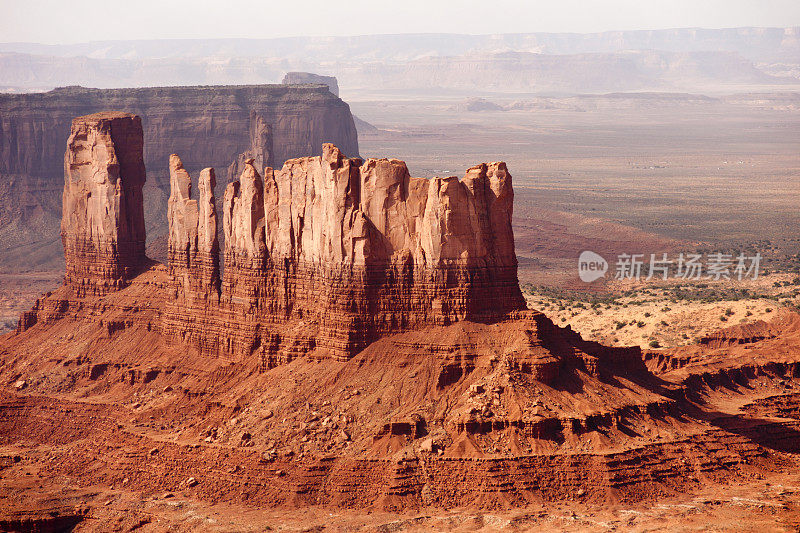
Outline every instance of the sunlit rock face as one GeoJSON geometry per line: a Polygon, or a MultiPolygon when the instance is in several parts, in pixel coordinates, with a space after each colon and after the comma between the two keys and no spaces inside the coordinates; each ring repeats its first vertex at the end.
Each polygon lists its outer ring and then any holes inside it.
{"type": "MultiPolygon", "coordinates": [[[[411,177],[404,162],[394,159],[349,159],[333,144],[324,144],[321,156],[289,159],[280,170],[257,170],[254,158],[245,160],[240,179],[227,185],[223,196],[224,274],[218,292],[207,265],[213,263],[213,244],[201,252],[200,225],[209,223],[191,197],[191,182],[175,155],[171,163],[172,193],[170,204],[170,270],[177,281],[174,310],[165,316],[165,329],[184,339],[190,339],[206,351],[239,355],[259,353],[265,366],[284,362],[311,349],[338,358],[348,358],[381,336],[434,324],[447,324],[461,320],[491,322],[526,306],[518,286],[512,227],[513,193],[511,178],[504,163],[482,164],[469,169],[462,181],[455,177],[427,179],[411,177]],[[192,260],[192,253],[203,253],[203,261],[192,260]]],[[[207,196],[199,203],[214,204],[207,196]]]]}
{"type": "Polygon", "coordinates": [[[97,113],[73,119],[64,162],[63,214],[61,230],[66,262],[65,282],[82,294],[88,293],[101,295],[125,286],[145,260],[145,229],[142,190],[146,178],[143,156],[143,139],[142,124],[139,116],[123,113],[97,113]]]}

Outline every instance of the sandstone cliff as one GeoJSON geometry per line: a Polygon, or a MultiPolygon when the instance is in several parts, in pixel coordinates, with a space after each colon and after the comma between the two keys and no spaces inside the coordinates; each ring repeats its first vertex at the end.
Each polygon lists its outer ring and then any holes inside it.
{"type": "Polygon", "coordinates": [[[245,161],[252,158],[257,168],[263,168],[272,164],[273,158],[273,139],[272,126],[267,122],[263,116],[257,113],[253,112],[250,117],[249,126],[249,137],[250,141],[247,150],[240,154],[231,164],[228,168],[228,182],[234,182],[245,168],[245,161]]]}
{"type": "MultiPolygon", "coordinates": [[[[288,160],[280,171],[267,167],[262,178],[252,158],[246,160],[239,180],[228,185],[222,202],[225,243],[225,272],[218,295],[207,282],[205,291],[193,290],[186,281],[177,280],[173,311],[166,315],[165,330],[212,353],[259,354],[266,366],[289,360],[313,346],[337,358],[348,358],[376,339],[388,334],[433,324],[447,324],[462,320],[493,321],[525,306],[517,281],[517,265],[511,225],[513,194],[511,178],[504,163],[481,164],[468,170],[465,178],[411,178],[404,162],[394,159],[349,159],[333,144],[324,144],[322,156],[288,160]],[[192,302],[216,301],[219,297],[219,307],[204,304],[192,309],[192,302]]],[[[170,208],[170,272],[191,279],[207,276],[182,253],[194,253],[199,218],[190,198],[190,180],[173,156],[173,199],[185,208],[170,208]]]]}
{"type": "Polygon", "coordinates": [[[142,190],[146,179],[142,153],[143,146],[142,123],[138,116],[122,113],[99,113],[73,119],[64,160],[63,216],[61,230],[66,262],[65,284],[73,287],[79,295],[90,293],[101,295],[124,286],[145,260],[145,231],[142,190]]]}
{"type": "MultiPolygon", "coordinates": [[[[103,90],[71,87],[36,94],[0,95],[0,232],[0,239],[7,245],[48,247],[38,260],[40,264],[55,266],[57,234],[54,230],[59,216],[63,151],[73,117],[111,109],[137,114],[141,117],[145,140],[144,153],[145,163],[150,170],[147,206],[158,204],[169,194],[165,163],[173,152],[179,152],[188,171],[194,176],[207,166],[224,170],[244,152],[254,153],[248,157],[264,158],[263,165],[280,165],[287,159],[314,153],[325,142],[333,142],[351,154],[358,154],[357,134],[348,105],[320,86],[260,85],[250,86],[166,87],[103,90]]],[[[152,239],[167,232],[163,210],[159,207],[147,215],[152,239]]],[[[0,256],[0,266],[6,260],[0,256]]]]}

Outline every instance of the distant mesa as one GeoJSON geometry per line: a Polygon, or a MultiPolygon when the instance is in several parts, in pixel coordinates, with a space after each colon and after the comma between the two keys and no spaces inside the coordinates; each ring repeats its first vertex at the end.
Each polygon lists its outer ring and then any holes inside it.
{"type": "Polygon", "coordinates": [[[364,135],[375,134],[379,132],[379,128],[368,122],[354,115],[353,117],[356,129],[359,135],[364,135]]]}
{"type": "Polygon", "coordinates": [[[306,72],[287,72],[282,81],[282,84],[320,84],[327,85],[331,93],[339,97],[339,88],[337,78],[333,76],[327,76],[306,72]]]}
{"type": "Polygon", "coordinates": [[[471,112],[494,111],[503,111],[505,108],[495,103],[485,99],[476,97],[472,98],[469,98],[453,107],[454,111],[465,112],[463,111],[471,112]]]}

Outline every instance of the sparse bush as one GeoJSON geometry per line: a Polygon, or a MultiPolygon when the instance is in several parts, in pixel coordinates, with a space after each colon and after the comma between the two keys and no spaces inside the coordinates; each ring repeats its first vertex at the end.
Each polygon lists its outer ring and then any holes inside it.
{"type": "Polygon", "coordinates": [[[669,326],[669,325],[665,320],[661,320],[660,324],[663,326],[669,326]]]}
{"type": "Polygon", "coordinates": [[[645,312],[644,314],[644,318],[645,316],[646,318],[651,316],[651,313],[647,312],[645,312]]]}
{"type": "Polygon", "coordinates": [[[635,324],[640,328],[641,328],[645,326],[645,322],[643,321],[639,321],[635,324]]]}
{"type": "Polygon", "coordinates": [[[651,340],[649,343],[649,347],[654,348],[658,348],[660,347],[660,343],[656,340],[651,340]]]}
{"type": "Polygon", "coordinates": [[[725,315],[729,317],[733,315],[734,313],[734,312],[731,308],[727,308],[725,312],[725,315]]]}
{"type": "Polygon", "coordinates": [[[767,307],[769,308],[765,308],[765,312],[767,313],[771,313],[773,310],[774,309],[767,307]]]}
{"type": "Polygon", "coordinates": [[[725,315],[721,315],[720,317],[720,321],[726,322],[728,319],[725,315]]]}

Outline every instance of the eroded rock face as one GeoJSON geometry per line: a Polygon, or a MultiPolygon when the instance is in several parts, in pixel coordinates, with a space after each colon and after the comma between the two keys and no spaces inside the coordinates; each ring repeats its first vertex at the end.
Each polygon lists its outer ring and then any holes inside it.
{"type": "Polygon", "coordinates": [[[237,157],[228,168],[228,182],[236,181],[245,168],[246,160],[253,159],[253,165],[258,169],[263,169],[267,166],[272,164],[273,158],[273,131],[272,127],[265,119],[263,115],[253,112],[250,117],[249,135],[250,139],[250,145],[248,149],[237,157]]]}
{"type": "Polygon", "coordinates": [[[137,116],[125,113],[98,113],[73,119],[64,162],[63,214],[61,232],[66,261],[65,283],[81,294],[103,294],[123,287],[145,260],[145,229],[142,190],[146,177],[143,159],[143,137],[141,119],[137,116]]]}
{"type": "MultiPolygon", "coordinates": [[[[427,179],[411,178],[404,162],[394,159],[349,159],[333,144],[324,144],[322,156],[288,160],[280,171],[267,167],[262,178],[252,158],[247,160],[239,181],[227,185],[222,206],[225,241],[225,273],[219,296],[219,306],[168,313],[165,330],[192,340],[206,351],[243,355],[258,353],[266,366],[284,362],[313,347],[336,358],[348,358],[381,336],[433,324],[447,324],[461,320],[491,322],[526,306],[519,290],[511,220],[514,199],[511,178],[504,163],[481,164],[468,170],[463,181],[455,177],[427,179]]],[[[173,198],[185,198],[187,179],[173,179],[173,198]]],[[[170,271],[177,272],[181,257],[171,254],[170,271]]],[[[171,236],[170,246],[185,246],[182,236],[171,236]]],[[[207,300],[209,295],[181,297],[193,301],[207,300]]]]}
{"type": "Polygon", "coordinates": [[[169,166],[171,193],[168,203],[168,220],[169,224],[168,259],[170,273],[183,289],[183,294],[191,294],[206,299],[210,297],[216,301],[220,283],[219,266],[219,246],[217,234],[217,219],[214,192],[216,181],[214,168],[206,168],[201,172],[198,183],[199,199],[192,198],[192,186],[191,179],[178,155],[173,153],[170,157],[169,166]]]}

